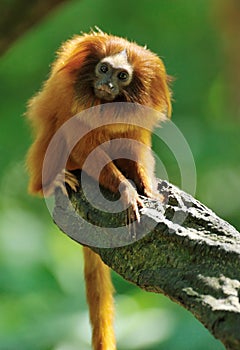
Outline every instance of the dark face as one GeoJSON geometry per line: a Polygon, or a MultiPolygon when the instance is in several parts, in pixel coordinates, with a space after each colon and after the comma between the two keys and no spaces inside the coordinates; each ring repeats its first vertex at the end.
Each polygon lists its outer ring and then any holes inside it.
{"type": "Polygon", "coordinates": [[[127,59],[127,55],[125,51],[123,51],[118,54],[104,58],[97,65],[95,69],[95,74],[96,78],[94,82],[94,91],[96,96],[101,99],[107,101],[112,101],[120,95],[121,95],[124,88],[130,84],[132,77],[133,70],[127,59]]]}

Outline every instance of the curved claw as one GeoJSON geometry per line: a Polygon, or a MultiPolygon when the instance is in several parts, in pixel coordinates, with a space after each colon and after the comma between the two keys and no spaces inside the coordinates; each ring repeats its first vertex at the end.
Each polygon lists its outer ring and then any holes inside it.
{"type": "Polygon", "coordinates": [[[129,182],[126,182],[122,184],[122,192],[121,190],[122,197],[121,197],[124,204],[128,206],[127,213],[126,222],[126,226],[128,226],[129,230],[129,234],[134,238],[136,238],[136,228],[138,223],[139,225],[140,221],[140,216],[139,207],[142,208],[144,207],[144,204],[137,192],[134,188],[129,182]]]}
{"type": "Polygon", "coordinates": [[[68,196],[67,190],[65,184],[66,184],[75,192],[77,192],[77,189],[79,185],[77,178],[72,173],[65,169],[63,169],[56,177],[54,181],[54,188],[59,187],[60,187],[63,193],[67,196],[68,196]]]}

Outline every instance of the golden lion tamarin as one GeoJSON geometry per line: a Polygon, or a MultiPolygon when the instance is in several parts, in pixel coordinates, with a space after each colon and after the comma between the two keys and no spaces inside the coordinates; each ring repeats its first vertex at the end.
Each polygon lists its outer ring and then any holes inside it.
{"type": "MultiPolygon", "coordinates": [[[[160,115],[171,115],[171,96],[168,84],[168,77],[163,63],[160,58],[149,50],[127,40],[98,31],[74,37],[62,45],[58,53],[58,57],[52,66],[50,77],[43,86],[42,90],[34,97],[29,102],[27,114],[35,132],[35,139],[28,153],[27,164],[30,176],[29,192],[35,194],[50,194],[54,192],[54,188],[59,182],[59,175],[64,171],[65,181],[76,191],[77,182],[71,171],[77,169],[82,169],[85,161],[91,151],[104,142],[122,138],[135,140],[139,142],[127,152],[132,153],[135,161],[125,158],[110,160],[111,144],[106,148],[98,150],[95,161],[106,164],[98,177],[96,173],[94,161],[88,168],[87,173],[95,179],[104,187],[116,193],[121,189],[122,199],[127,205],[131,207],[135,215],[135,219],[140,220],[138,208],[144,206],[138,194],[150,197],[156,197],[153,186],[154,178],[154,161],[151,149],[151,131],[160,121],[160,115]],[[61,159],[61,147],[67,147],[67,140],[56,149],[48,174],[43,183],[42,176],[42,171],[45,154],[49,144],[54,135],[64,123],[78,113],[90,107],[113,102],[126,102],[146,106],[161,112],[158,120],[150,115],[144,115],[148,128],[143,128],[134,124],[134,113],[131,117],[131,123],[114,124],[114,109],[110,117],[111,123],[99,128],[94,128],[96,123],[96,115],[88,119],[78,119],[79,127],[90,130],[76,145],[71,151],[68,161],[63,170],[61,159]],[[137,188],[135,189],[128,179],[132,180],[137,188]]],[[[113,289],[108,268],[94,252],[84,246],[85,270],[85,277],[91,324],[93,329],[92,345],[95,350],[112,350],[116,348],[113,326],[113,289]]]]}

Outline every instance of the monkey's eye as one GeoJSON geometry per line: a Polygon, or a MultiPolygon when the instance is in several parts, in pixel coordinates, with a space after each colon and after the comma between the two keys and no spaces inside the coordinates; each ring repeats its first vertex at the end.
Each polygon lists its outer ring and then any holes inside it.
{"type": "Polygon", "coordinates": [[[122,71],[118,73],[118,79],[123,81],[127,80],[129,76],[127,72],[126,71],[122,71]]]}
{"type": "Polygon", "coordinates": [[[102,64],[99,69],[100,72],[105,73],[108,71],[108,66],[106,64],[102,64]]]}

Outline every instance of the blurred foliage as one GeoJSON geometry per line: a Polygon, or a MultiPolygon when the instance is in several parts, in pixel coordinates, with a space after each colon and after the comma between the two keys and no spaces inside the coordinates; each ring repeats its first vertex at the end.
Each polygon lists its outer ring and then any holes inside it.
{"type": "MultiPolygon", "coordinates": [[[[174,107],[173,120],[188,142],[193,154],[197,170],[197,197],[221,216],[239,228],[240,224],[240,188],[239,184],[240,162],[240,151],[238,142],[240,133],[240,118],[232,113],[228,98],[229,82],[227,78],[226,41],[216,14],[222,2],[205,0],[191,1],[148,0],[115,2],[111,0],[74,0],[62,6],[24,36],[1,58],[0,73],[1,116],[0,121],[0,188],[1,192],[0,207],[0,350],[89,350],[90,331],[84,293],[81,248],[54,227],[44,201],[27,195],[27,176],[24,166],[24,158],[31,141],[29,129],[24,118],[27,100],[39,89],[43,80],[47,78],[50,64],[60,43],[79,31],[89,31],[90,27],[99,26],[102,30],[134,40],[141,44],[145,44],[163,58],[169,74],[175,78],[172,87],[174,94],[174,107]]],[[[222,350],[223,346],[209,334],[192,315],[163,296],[146,293],[130,285],[114,274],[113,278],[117,292],[116,298],[117,314],[116,331],[119,342],[119,349],[170,350],[222,350]]],[[[173,154],[163,145],[159,150],[158,141],[154,139],[154,148],[163,162],[170,180],[177,185],[181,184],[180,173],[173,154]]]]}

